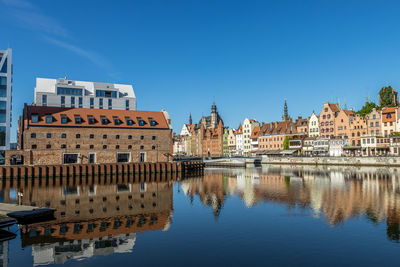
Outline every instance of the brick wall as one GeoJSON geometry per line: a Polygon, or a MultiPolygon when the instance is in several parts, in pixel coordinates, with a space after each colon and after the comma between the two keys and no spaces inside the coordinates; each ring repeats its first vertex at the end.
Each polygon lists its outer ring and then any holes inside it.
{"type": "MultiPolygon", "coordinates": [[[[115,163],[117,160],[117,153],[130,153],[131,162],[139,162],[139,156],[141,152],[145,154],[146,162],[165,162],[170,160],[169,155],[172,154],[172,141],[171,130],[167,129],[135,129],[113,128],[82,128],[40,127],[30,127],[23,131],[24,163],[27,164],[43,165],[52,164],[63,164],[63,153],[79,153],[79,163],[86,164],[88,160],[89,153],[96,153],[96,163],[115,163]]],[[[9,151],[7,161],[13,152],[9,151]]]]}

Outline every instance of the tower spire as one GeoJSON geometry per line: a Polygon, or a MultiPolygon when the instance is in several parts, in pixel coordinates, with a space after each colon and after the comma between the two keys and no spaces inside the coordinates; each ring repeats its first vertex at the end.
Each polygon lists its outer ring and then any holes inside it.
{"type": "Polygon", "coordinates": [[[189,123],[191,126],[192,122],[192,117],[190,112],[189,119],[189,123]]]}
{"type": "Polygon", "coordinates": [[[284,111],[282,119],[284,120],[288,120],[289,118],[288,109],[286,97],[285,96],[284,111]]]}

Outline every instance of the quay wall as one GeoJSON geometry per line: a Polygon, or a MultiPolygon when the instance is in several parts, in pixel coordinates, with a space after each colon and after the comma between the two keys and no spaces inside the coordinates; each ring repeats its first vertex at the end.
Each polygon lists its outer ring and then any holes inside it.
{"type": "Polygon", "coordinates": [[[261,161],[262,164],[272,164],[311,165],[324,165],[359,166],[375,166],[396,167],[400,167],[400,157],[263,157],[261,161]]]}
{"type": "Polygon", "coordinates": [[[160,162],[156,163],[146,162],[141,163],[125,163],[103,164],[87,164],[53,165],[26,165],[4,166],[0,166],[0,179],[27,178],[45,178],[68,177],[98,176],[107,175],[111,176],[116,175],[155,174],[159,173],[164,174],[189,174],[201,172],[204,168],[204,163],[200,162],[160,162]]]}

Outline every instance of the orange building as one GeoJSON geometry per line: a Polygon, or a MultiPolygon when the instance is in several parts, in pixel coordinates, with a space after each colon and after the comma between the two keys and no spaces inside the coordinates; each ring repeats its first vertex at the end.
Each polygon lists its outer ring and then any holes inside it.
{"type": "Polygon", "coordinates": [[[204,124],[203,126],[202,124],[200,128],[198,131],[198,135],[200,147],[199,155],[202,156],[219,156],[223,155],[223,144],[224,126],[222,120],[220,120],[217,127],[215,128],[205,128],[204,124]]]}
{"type": "Polygon", "coordinates": [[[258,141],[258,151],[264,151],[283,150],[283,142],[286,136],[292,135],[296,133],[296,128],[294,124],[290,118],[288,120],[263,124],[260,130],[258,141]]]}
{"type": "Polygon", "coordinates": [[[336,136],[335,125],[335,119],[340,110],[336,104],[325,102],[320,114],[319,115],[320,131],[320,135],[321,137],[325,137],[327,138],[336,136]]]}
{"type": "Polygon", "coordinates": [[[368,132],[367,124],[367,120],[360,116],[361,115],[356,114],[350,125],[351,131],[350,141],[350,145],[353,146],[361,147],[361,136],[366,135],[368,132]]]}
{"type": "Polygon", "coordinates": [[[392,133],[396,131],[396,123],[397,111],[397,107],[384,107],[381,112],[382,118],[381,116],[382,122],[381,121],[382,128],[382,132],[383,136],[387,137],[392,133]]]}
{"type": "Polygon", "coordinates": [[[335,136],[340,137],[350,137],[351,133],[350,124],[352,120],[353,120],[355,115],[354,111],[350,110],[345,110],[341,109],[337,114],[336,118],[335,119],[335,136]]]}

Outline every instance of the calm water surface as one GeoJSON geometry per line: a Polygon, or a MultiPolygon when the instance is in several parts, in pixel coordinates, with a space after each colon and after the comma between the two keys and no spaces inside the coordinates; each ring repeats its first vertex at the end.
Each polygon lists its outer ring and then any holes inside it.
{"type": "Polygon", "coordinates": [[[234,265],[309,266],[394,266],[400,264],[400,170],[368,168],[326,168],[278,166],[269,166],[255,169],[206,169],[204,176],[187,179],[177,182],[127,183],[120,182],[108,184],[103,181],[87,182],[78,185],[70,181],[67,186],[56,181],[51,185],[29,184],[17,186],[6,182],[2,183],[0,197],[1,202],[29,204],[57,208],[56,219],[48,222],[11,227],[10,231],[17,233],[17,238],[2,243],[0,249],[2,266],[31,266],[63,264],[69,266],[178,266],[209,265],[230,266],[234,265]],[[18,192],[22,192],[24,196],[18,200],[18,192]]]}

